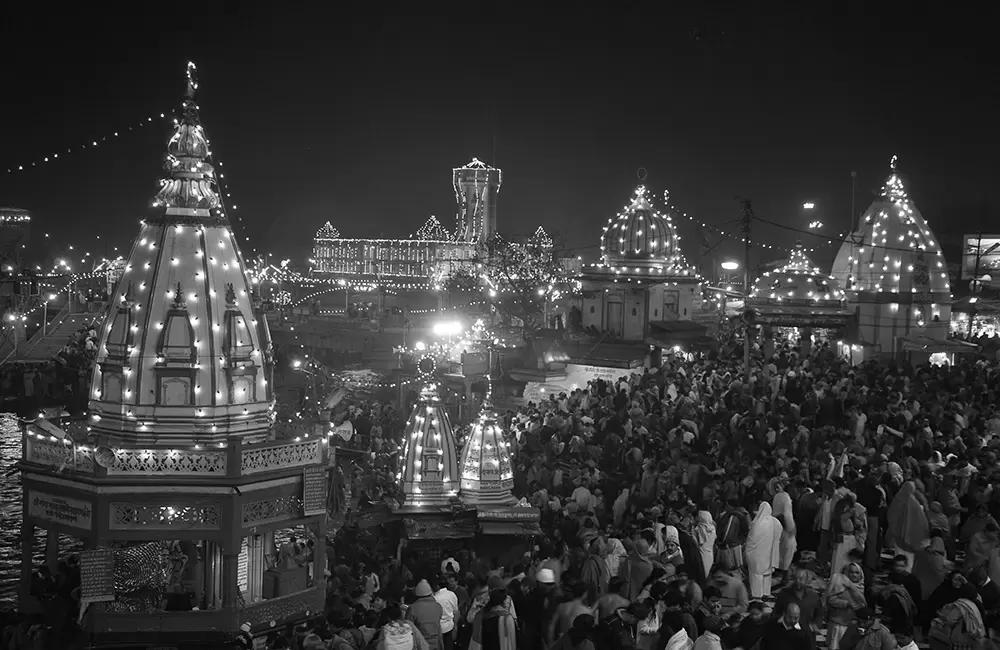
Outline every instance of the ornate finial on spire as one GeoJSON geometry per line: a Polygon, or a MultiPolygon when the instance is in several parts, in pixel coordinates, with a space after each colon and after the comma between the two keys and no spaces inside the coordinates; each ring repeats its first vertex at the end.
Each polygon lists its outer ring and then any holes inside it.
{"type": "Polygon", "coordinates": [[[232,283],[227,283],[225,286],[225,298],[227,307],[236,307],[236,296],[234,287],[232,283]]]}
{"type": "Polygon", "coordinates": [[[195,63],[189,61],[187,64],[187,88],[185,94],[185,98],[188,99],[193,100],[198,89],[197,67],[195,63]]]}
{"type": "Polygon", "coordinates": [[[644,183],[646,179],[648,174],[646,168],[639,168],[637,171],[637,175],[639,183],[642,184],[644,183]]]}
{"type": "Polygon", "coordinates": [[[890,163],[890,169],[892,172],[896,172],[897,170],[898,155],[894,154],[891,158],[890,163]]]}
{"type": "Polygon", "coordinates": [[[172,307],[174,309],[186,309],[186,302],[184,299],[183,294],[182,287],[180,282],[178,282],[174,293],[172,307]]]}

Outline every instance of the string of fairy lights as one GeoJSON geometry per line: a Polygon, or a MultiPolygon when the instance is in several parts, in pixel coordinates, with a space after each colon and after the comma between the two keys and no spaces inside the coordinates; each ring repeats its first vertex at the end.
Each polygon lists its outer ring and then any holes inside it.
{"type": "Polygon", "coordinates": [[[47,164],[54,163],[72,154],[94,149],[114,141],[127,133],[144,129],[163,120],[169,119],[168,113],[172,114],[172,110],[153,116],[148,116],[143,119],[134,121],[122,126],[119,130],[107,133],[97,138],[86,141],[81,144],[58,149],[19,164],[10,164],[5,167],[7,174],[16,174],[47,164]]]}

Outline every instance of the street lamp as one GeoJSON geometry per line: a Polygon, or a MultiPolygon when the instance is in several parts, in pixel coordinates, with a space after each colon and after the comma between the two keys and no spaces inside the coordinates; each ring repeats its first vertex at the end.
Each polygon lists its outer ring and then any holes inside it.
{"type": "Polygon", "coordinates": [[[740,266],[738,262],[734,261],[725,261],[720,264],[722,269],[732,272],[738,270],[740,266]]]}

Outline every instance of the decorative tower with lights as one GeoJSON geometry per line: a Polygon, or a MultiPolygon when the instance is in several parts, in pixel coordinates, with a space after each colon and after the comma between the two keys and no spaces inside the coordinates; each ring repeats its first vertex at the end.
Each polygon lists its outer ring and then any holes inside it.
{"type": "Polygon", "coordinates": [[[907,340],[944,341],[948,333],[951,309],[950,286],[946,264],[939,243],[910,197],[897,167],[897,158],[892,156],[889,174],[877,197],[862,217],[859,229],[840,248],[831,273],[846,290],[849,306],[856,311],[860,338],[879,355],[889,357],[902,350],[907,340]]]}
{"type": "Polygon", "coordinates": [[[92,428],[95,434],[136,442],[171,442],[180,445],[220,443],[237,436],[251,443],[265,440],[272,421],[271,346],[266,320],[255,315],[251,299],[251,284],[245,264],[216,190],[209,145],[194,98],[198,84],[192,77],[174,133],[168,142],[164,168],[166,173],[124,267],[124,272],[111,302],[111,313],[101,332],[91,389],[92,428]]]}
{"type": "Polygon", "coordinates": [[[473,158],[471,162],[461,167],[453,169],[453,185],[456,193],[457,209],[456,228],[455,232],[457,240],[469,243],[477,243],[485,241],[497,232],[496,206],[498,193],[502,183],[502,171],[473,158]]]}
{"type": "Polygon", "coordinates": [[[485,403],[481,414],[472,427],[464,448],[459,466],[461,473],[461,486],[460,499],[467,505],[476,507],[489,506],[510,507],[518,502],[511,492],[513,485],[513,468],[509,444],[504,435],[496,414],[489,403],[485,403]]]}
{"type": "Polygon", "coordinates": [[[420,397],[409,417],[404,434],[404,448],[400,460],[399,480],[402,486],[404,497],[403,509],[441,508],[449,506],[452,499],[458,495],[458,461],[455,439],[450,419],[438,395],[436,387],[429,382],[421,392],[420,397]]]}
{"type": "Polygon", "coordinates": [[[255,636],[324,610],[328,442],[324,437],[274,441],[271,434],[273,408],[271,344],[266,321],[253,307],[247,269],[216,189],[208,139],[198,117],[196,68],[189,63],[187,92],[166,153],[165,174],[125,265],[100,336],[86,423],[65,419],[39,419],[25,424],[20,470],[23,479],[22,584],[30,585],[36,530],[46,530],[48,562],[59,561],[59,537],[68,535],[81,540],[81,625],[94,645],[161,645],[226,648],[246,624],[255,636]],[[278,534],[316,542],[311,559],[275,551],[278,534]]]}

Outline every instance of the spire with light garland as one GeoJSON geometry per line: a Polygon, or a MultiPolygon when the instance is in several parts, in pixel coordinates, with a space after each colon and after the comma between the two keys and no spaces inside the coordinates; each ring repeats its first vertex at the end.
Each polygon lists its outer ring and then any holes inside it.
{"type": "Polygon", "coordinates": [[[431,215],[417,231],[412,238],[423,241],[452,241],[454,238],[440,222],[435,215],[431,215]]]}
{"type": "Polygon", "coordinates": [[[834,264],[833,275],[851,291],[889,294],[917,294],[923,302],[948,302],[950,292],[950,285],[942,251],[934,235],[910,197],[898,169],[898,158],[894,154],[890,162],[890,171],[875,200],[862,216],[858,244],[845,243],[834,264]]]}
{"type": "Polygon", "coordinates": [[[317,231],[314,238],[318,240],[329,239],[337,239],[341,237],[339,230],[332,225],[330,221],[326,221],[317,231]]]}
{"type": "Polygon", "coordinates": [[[252,303],[252,287],[243,258],[215,188],[214,168],[207,161],[210,151],[195,99],[198,86],[196,65],[189,63],[181,115],[169,140],[164,165],[166,172],[127,260],[102,331],[91,386],[90,407],[92,432],[123,440],[178,444],[221,443],[235,436],[250,442],[265,440],[272,424],[271,345],[266,320],[257,316],[252,303]]]}
{"type": "Polygon", "coordinates": [[[513,466],[511,458],[510,445],[499,423],[499,418],[493,408],[488,398],[483,404],[482,411],[472,427],[463,449],[459,468],[461,472],[461,501],[470,506],[512,506],[518,502],[511,492],[513,486],[513,466]]]}
{"type": "Polygon", "coordinates": [[[404,497],[403,508],[445,508],[458,493],[458,460],[454,433],[449,417],[433,382],[429,381],[422,390],[417,403],[411,412],[404,431],[404,448],[399,460],[400,466],[397,478],[401,485],[404,497]]]}
{"type": "Polygon", "coordinates": [[[845,301],[846,295],[833,276],[823,273],[818,266],[809,259],[801,242],[797,242],[788,260],[777,270],[766,272],[759,276],[752,287],[751,296],[757,303],[775,304],[841,307],[845,301]]]}

